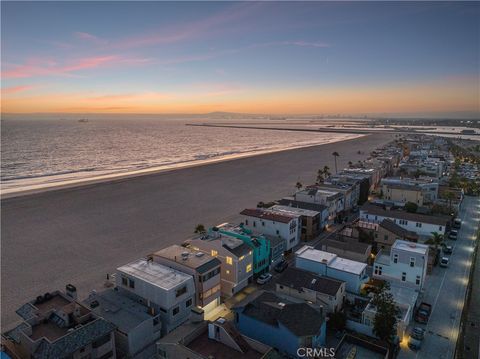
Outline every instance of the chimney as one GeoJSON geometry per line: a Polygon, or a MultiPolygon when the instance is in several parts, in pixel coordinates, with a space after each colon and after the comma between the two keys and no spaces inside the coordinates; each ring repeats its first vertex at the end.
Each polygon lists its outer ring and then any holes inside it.
{"type": "Polygon", "coordinates": [[[66,287],[66,295],[75,300],[77,299],[77,291],[76,287],[71,284],[67,284],[66,287]]]}

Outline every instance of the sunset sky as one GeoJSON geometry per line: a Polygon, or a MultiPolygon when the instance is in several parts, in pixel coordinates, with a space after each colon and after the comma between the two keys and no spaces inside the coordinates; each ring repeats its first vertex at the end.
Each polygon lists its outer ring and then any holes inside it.
{"type": "Polygon", "coordinates": [[[258,3],[214,2],[113,2],[2,2],[2,41],[1,45],[2,113],[32,112],[202,113],[214,111],[290,114],[422,113],[479,112],[480,3],[416,2],[397,3],[265,2],[258,3]]]}

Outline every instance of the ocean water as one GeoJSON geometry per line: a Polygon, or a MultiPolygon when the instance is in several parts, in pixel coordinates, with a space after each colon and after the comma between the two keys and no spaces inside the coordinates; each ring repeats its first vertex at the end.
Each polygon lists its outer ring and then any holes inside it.
{"type": "Polygon", "coordinates": [[[233,158],[287,149],[339,141],[350,138],[360,137],[358,135],[322,133],[292,132],[186,126],[187,123],[206,123],[216,121],[207,119],[173,119],[143,116],[139,117],[115,116],[88,117],[88,122],[79,122],[79,116],[59,119],[59,116],[25,117],[8,118],[2,119],[1,132],[1,180],[3,192],[39,188],[109,176],[117,176],[122,174],[178,167],[228,158],[233,158]]]}

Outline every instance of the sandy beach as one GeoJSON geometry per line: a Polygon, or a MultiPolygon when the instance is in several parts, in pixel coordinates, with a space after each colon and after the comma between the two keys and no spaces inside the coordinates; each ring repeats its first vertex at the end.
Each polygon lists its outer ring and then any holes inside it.
{"type": "Polygon", "coordinates": [[[327,165],[334,171],[333,151],[339,152],[338,167],[342,168],[350,161],[355,162],[366,157],[371,150],[393,139],[392,135],[376,134],[346,141],[273,153],[113,181],[51,191],[2,200],[1,255],[1,289],[2,331],[19,319],[14,312],[18,306],[45,292],[64,288],[65,284],[72,283],[79,289],[79,296],[84,297],[92,288],[100,288],[107,273],[112,273],[117,266],[127,263],[150,252],[174,243],[180,243],[191,235],[196,224],[201,223],[208,226],[236,219],[238,212],[246,207],[254,207],[258,201],[267,201],[291,194],[297,181],[307,184],[314,181],[317,169],[327,165]],[[358,150],[364,151],[362,155],[357,154],[358,150]]]}

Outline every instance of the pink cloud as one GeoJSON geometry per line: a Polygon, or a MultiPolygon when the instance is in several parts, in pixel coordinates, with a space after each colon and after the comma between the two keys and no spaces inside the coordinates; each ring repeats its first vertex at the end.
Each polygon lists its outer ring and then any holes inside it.
{"type": "Polygon", "coordinates": [[[75,37],[76,37],[83,40],[97,40],[99,39],[95,36],[89,33],[85,32],[76,32],[74,33],[75,37]]]}
{"type": "Polygon", "coordinates": [[[31,85],[25,85],[21,86],[16,86],[4,88],[1,89],[1,91],[4,95],[9,94],[14,94],[20,92],[27,91],[33,88],[35,88],[35,86],[31,85]]]}
{"type": "Polygon", "coordinates": [[[3,72],[2,75],[3,78],[26,78],[38,76],[74,76],[73,72],[89,69],[112,66],[125,65],[136,65],[148,63],[151,60],[143,58],[126,58],[115,55],[108,55],[104,56],[97,56],[78,59],[62,65],[59,65],[56,61],[41,59],[43,60],[31,59],[23,65],[6,65],[11,68],[3,72]]]}

